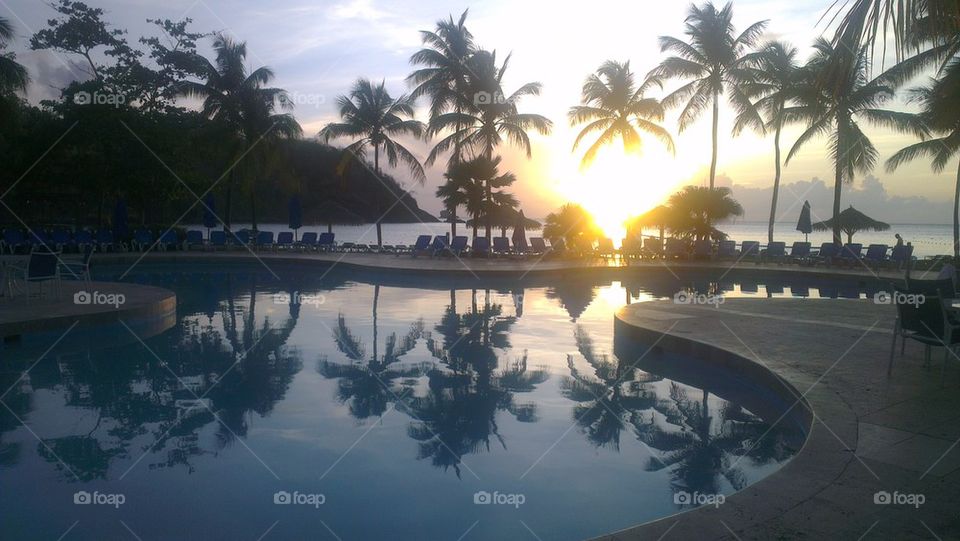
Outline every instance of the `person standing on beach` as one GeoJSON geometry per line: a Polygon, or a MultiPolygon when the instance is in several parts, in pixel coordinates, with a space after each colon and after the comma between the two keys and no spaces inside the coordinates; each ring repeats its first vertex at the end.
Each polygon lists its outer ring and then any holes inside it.
{"type": "Polygon", "coordinates": [[[895,237],[897,240],[895,248],[900,248],[904,245],[904,241],[902,237],[898,232],[896,235],[895,233],[895,237]]]}

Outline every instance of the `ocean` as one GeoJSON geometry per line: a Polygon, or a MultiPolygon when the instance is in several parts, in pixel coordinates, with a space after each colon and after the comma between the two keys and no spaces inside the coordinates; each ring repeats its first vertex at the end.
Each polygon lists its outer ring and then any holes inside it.
{"type": "MultiPolygon", "coordinates": [[[[854,237],[854,241],[866,246],[875,243],[894,245],[896,241],[893,234],[900,233],[904,240],[913,244],[915,256],[922,257],[952,254],[952,225],[891,224],[891,230],[884,232],[859,232],[854,237]]],[[[450,225],[446,223],[418,223],[395,224],[383,223],[382,228],[384,244],[413,244],[418,236],[423,234],[440,235],[450,232],[450,225]]],[[[728,234],[730,239],[739,242],[753,240],[766,244],[767,222],[721,223],[718,228],[728,234]]],[[[361,225],[335,225],[333,229],[337,242],[376,244],[376,230],[373,224],[361,225]]],[[[775,239],[788,243],[788,247],[795,241],[804,241],[804,235],[795,230],[795,222],[785,223],[775,224],[775,239]]],[[[808,239],[815,247],[831,239],[830,232],[813,232],[808,239]]],[[[288,230],[286,224],[259,224],[260,230],[276,232],[288,230]]],[[[299,232],[312,231],[321,232],[326,231],[326,224],[303,227],[299,232]]],[[[457,224],[457,234],[471,236],[473,231],[463,224],[457,224]]],[[[185,225],[187,229],[206,230],[200,225],[185,225]]],[[[236,223],[234,229],[249,228],[250,224],[236,223]]],[[[527,231],[528,237],[541,236],[540,231],[527,231]]],[[[656,236],[659,232],[655,230],[646,230],[645,234],[656,236]]],[[[619,247],[620,240],[615,238],[615,242],[619,247]]],[[[493,233],[499,236],[499,229],[493,233]]],[[[508,230],[508,236],[512,234],[512,230],[508,230]]]]}

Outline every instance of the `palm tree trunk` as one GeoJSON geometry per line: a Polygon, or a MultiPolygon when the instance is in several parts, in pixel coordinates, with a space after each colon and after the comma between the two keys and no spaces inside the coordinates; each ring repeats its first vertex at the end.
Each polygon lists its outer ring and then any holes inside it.
{"type": "MultiPolygon", "coordinates": [[[[485,234],[488,244],[491,240],[492,234],[492,216],[491,212],[492,208],[492,190],[490,185],[491,179],[486,179],[485,182],[486,207],[485,212],[486,216],[485,223],[485,234]]],[[[492,161],[493,151],[493,146],[489,145],[486,152],[488,160],[492,161]]]]}
{"type": "Polygon", "coordinates": [[[770,214],[768,228],[768,243],[774,242],[774,226],[778,200],[779,188],[781,177],[781,159],[780,140],[782,125],[782,121],[778,120],[776,128],[774,140],[775,150],[775,178],[774,182],[770,214]]]}
{"type": "MultiPolygon", "coordinates": [[[[378,210],[378,216],[375,223],[376,223],[377,241],[378,248],[382,248],[382,213],[378,210]]],[[[379,164],[379,145],[374,145],[374,159],[375,171],[378,176],[381,174],[379,164]]]]}
{"type": "Polygon", "coordinates": [[[710,174],[709,185],[711,190],[713,190],[715,186],[715,180],[718,155],[718,133],[719,111],[719,95],[717,91],[714,91],[713,96],[712,150],[712,154],[710,174]]]}
{"type": "Polygon", "coordinates": [[[955,194],[953,217],[953,229],[954,251],[955,264],[960,263],[960,166],[958,166],[958,170],[955,194]]]}
{"type": "Polygon", "coordinates": [[[378,354],[378,305],[380,290],[380,285],[375,285],[372,311],[373,327],[373,359],[375,362],[379,359],[378,354]]]}
{"type": "Polygon", "coordinates": [[[833,240],[834,244],[841,244],[842,240],[839,220],[840,206],[843,178],[844,139],[846,123],[844,118],[838,118],[837,127],[837,141],[835,169],[835,182],[834,193],[833,214],[832,218],[833,224],[833,240]]]}

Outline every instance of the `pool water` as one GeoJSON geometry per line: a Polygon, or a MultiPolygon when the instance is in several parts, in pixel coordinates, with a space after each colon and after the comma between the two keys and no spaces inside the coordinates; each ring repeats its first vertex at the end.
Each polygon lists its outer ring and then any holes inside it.
{"type": "MultiPolygon", "coordinates": [[[[0,350],[7,359],[0,371],[0,487],[0,529],[3,538],[98,539],[579,539],[599,535],[704,504],[711,504],[777,470],[796,453],[804,438],[801,424],[790,416],[771,427],[769,412],[788,407],[772,398],[760,409],[757,388],[732,378],[721,387],[725,396],[644,370],[646,356],[624,360],[613,355],[613,312],[626,302],[664,296],[678,287],[668,279],[633,293],[619,283],[554,279],[550,284],[434,283],[427,289],[347,272],[280,272],[277,278],[260,267],[198,267],[190,272],[146,265],[127,278],[176,290],[180,304],[173,327],[148,337],[141,326],[114,329],[94,346],[65,339],[46,354],[0,350]]],[[[649,352],[660,363],[675,361],[666,353],[649,352]]]]}

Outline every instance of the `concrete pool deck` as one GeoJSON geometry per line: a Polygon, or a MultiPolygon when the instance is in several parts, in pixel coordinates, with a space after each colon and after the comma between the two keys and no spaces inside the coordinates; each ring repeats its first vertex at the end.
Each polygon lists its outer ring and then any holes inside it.
{"type": "Polygon", "coordinates": [[[955,505],[960,501],[960,375],[952,357],[941,388],[942,348],[936,350],[931,368],[923,367],[923,348],[916,342],[908,343],[905,357],[895,356],[892,376],[887,376],[895,309],[865,300],[783,299],[729,299],[718,308],[660,301],[628,305],[617,313],[617,340],[633,340],[684,353],[721,362],[730,354],[758,363],[792,386],[799,396],[791,403],[808,404],[812,412],[812,427],[804,447],[782,469],[727,499],[723,506],[699,508],[602,537],[606,540],[681,539],[950,539],[960,538],[960,522],[955,505]],[[922,494],[925,501],[919,506],[874,503],[879,491],[902,495],[922,494]]]}

